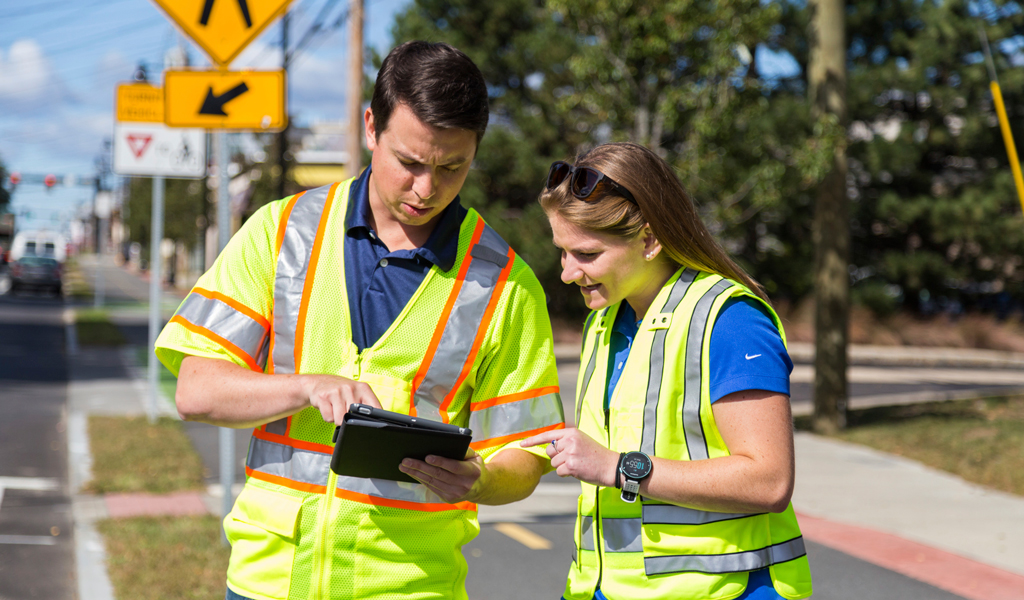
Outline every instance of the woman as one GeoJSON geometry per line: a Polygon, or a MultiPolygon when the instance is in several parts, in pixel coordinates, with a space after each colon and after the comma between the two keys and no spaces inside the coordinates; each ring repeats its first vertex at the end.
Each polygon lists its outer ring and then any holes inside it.
{"type": "Polygon", "coordinates": [[[559,476],[572,476],[583,482],[575,534],[576,552],[564,595],[565,600],[592,598],[661,600],[802,598],[811,595],[811,579],[802,538],[790,501],[794,483],[794,457],[789,392],[790,362],[781,325],[759,285],[738,267],[712,238],[671,167],[651,151],[636,144],[605,144],[583,155],[574,164],[553,163],[540,201],[550,221],[555,245],[562,250],[563,282],[578,285],[591,314],[586,321],[577,391],[576,428],[547,432],[522,441],[524,446],[545,444],[559,476]]]}

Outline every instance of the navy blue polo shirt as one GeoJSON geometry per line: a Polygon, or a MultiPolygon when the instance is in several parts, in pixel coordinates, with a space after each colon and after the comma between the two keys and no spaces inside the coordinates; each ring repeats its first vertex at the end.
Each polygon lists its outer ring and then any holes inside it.
{"type": "Polygon", "coordinates": [[[442,271],[451,270],[457,258],[459,231],[467,212],[461,205],[458,197],[445,209],[424,246],[417,249],[390,251],[371,227],[371,210],[369,204],[368,186],[371,170],[369,166],[351,186],[345,223],[346,231],[344,242],[346,280],[353,341],[360,352],[376,343],[403,310],[431,268],[436,265],[442,271]]]}

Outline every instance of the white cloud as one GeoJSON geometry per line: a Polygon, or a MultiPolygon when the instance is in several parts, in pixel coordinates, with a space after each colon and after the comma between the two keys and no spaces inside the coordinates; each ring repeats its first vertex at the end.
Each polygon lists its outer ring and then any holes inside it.
{"type": "Polygon", "coordinates": [[[36,41],[31,39],[23,39],[14,42],[6,53],[0,48],[0,110],[7,112],[35,112],[47,109],[71,98],[66,87],[57,76],[50,61],[36,41]]]}

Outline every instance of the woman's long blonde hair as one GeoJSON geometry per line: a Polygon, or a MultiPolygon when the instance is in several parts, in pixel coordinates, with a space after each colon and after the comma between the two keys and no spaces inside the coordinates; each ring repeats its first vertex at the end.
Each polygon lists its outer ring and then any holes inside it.
{"type": "Polygon", "coordinates": [[[645,225],[649,225],[667,257],[677,265],[714,273],[742,284],[767,302],[768,298],[760,285],[732,260],[702,222],[692,201],[670,165],[646,147],[631,143],[609,143],[597,147],[577,157],[575,167],[588,166],[598,170],[631,192],[637,204],[617,195],[612,186],[599,185],[586,202],[578,199],[569,190],[568,178],[553,189],[542,192],[539,200],[546,213],[554,213],[583,229],[631,239],[640,234],[645,225]]]}

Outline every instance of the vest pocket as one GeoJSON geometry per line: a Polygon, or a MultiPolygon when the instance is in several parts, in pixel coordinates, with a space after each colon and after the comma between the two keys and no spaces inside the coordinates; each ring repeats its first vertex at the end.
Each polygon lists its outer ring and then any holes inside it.
{"type": "Polygon", "coordinates": [[[302,503],[301,499],[248,484],[244,487],[231,512],[224,520],[224,529],[232,548],[228,570],[228,580],[241,590],[249,590],[263,596],[282,599],[287,598],[290,586],[292,566],[296,548],[297,525],[302,503]]]}

